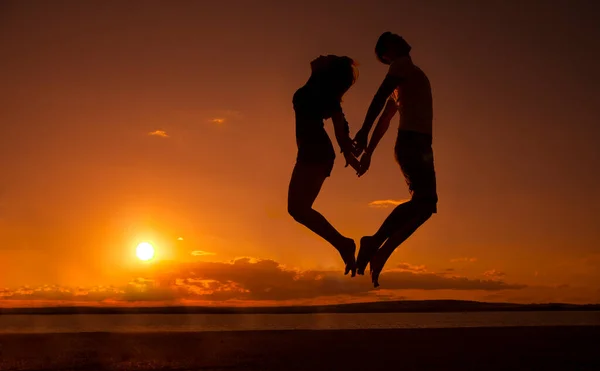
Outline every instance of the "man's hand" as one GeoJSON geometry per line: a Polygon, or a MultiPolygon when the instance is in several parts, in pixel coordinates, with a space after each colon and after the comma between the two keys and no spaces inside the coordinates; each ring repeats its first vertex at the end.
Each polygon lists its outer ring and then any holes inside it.
{"type": "Polygon", "coordinates": [[[360,129],[353,140],[353,152],[355,156],[360,156],[361,153],[366,149],[368,140],[368,131],[361,129],[360,129]]]}
{"type": "Polygon", "coordinates": [[[344,151],[343,154],[346,161],[346,163],[345,168],[349,165],[357,172],[357,175],[360,171],[360,164],[357,158],[349,151],[344,151]]]}
{"type": "Polygon", "coordinates": [[[372,154],[368,152],[365,152],[360,159],[359,168],[359,170],[357,170],[357,174],[359,177],[365,174],[369,168],[371,163],[371,156],[372,154]]]}

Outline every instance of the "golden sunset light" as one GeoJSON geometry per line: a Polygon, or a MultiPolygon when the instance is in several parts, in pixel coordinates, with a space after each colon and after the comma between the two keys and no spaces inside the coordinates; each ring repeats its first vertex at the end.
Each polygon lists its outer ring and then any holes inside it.
{"type": "Polygon", "coordinates": [[[600,103],[600,1],[586,0],[397,0],[207,1],[0,0],[0,370],[190,370],[227,369],[232,371],[439,370],[600,370],[600,103]]]}
{"type": "MultiPolygon", "coordinates": [[[[445,299],[527,303],[544,302],[591,303],[600,302],[600,235],[598,224],[600,177],[599,166],[600,108],[597,101],[598,12],[589,5],[557,6],[558,2],[517,2],[328,1],[278,2],[273,0],[220,2],[198,1],[165,2],[31,1],[0,0],[0,123],[0,159],[4,160],[0,174],[0,307],[73,303],[126,305],[212,303],[216,305],[243,304],[349,303],[359,301],[445,299]],[[390,68],[375,57],[376,41],[384,31],[400,33],[412,47],[411,58],[430,80],[433,103],[433,146],[439,210],[396,249],[384,265],[381,288],[371,287],[369,276],[344,277],[344,263],[334,247],[289,214],[288,186],[298,154],[293,96],[311,77],[311,60],[321,55],[345,55],[358,62],[358,78],[340,101],[352,138],[360,130],[371,102],[390,68]]],[[[394,154],[401,114],[395,116],[373,155],[368,173],[360,177],[343,162],[331,118],[322,123],[336,153],[330,176],[325,180],[313,205],[341,235],[355,241],[358,253],[361,237],[375,234],[391,212],[411,198],[394,154]]]]}
{"type": "Polygon", "coordinates": [[[136,248],[136,255],[140,260],[144,261],[148,261],[152,259],[154,257],[155,253],[154,247],[151,244],[147,242],[140,242],[136,248]]]}

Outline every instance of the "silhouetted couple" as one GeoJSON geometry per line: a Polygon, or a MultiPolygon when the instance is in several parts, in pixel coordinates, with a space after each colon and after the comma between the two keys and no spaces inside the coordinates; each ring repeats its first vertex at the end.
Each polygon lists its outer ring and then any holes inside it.
{"type": "Polygon", "coordinates": [[[379,37],[375,49],[375,53],[379,61],[389,66],[389,70],[370,105],[363,124],[353,140],[349,137],[349,127],[341,106],[342,97],[357,80],[358,70],[353,60],[345,56],[321,56],[311,62],[311,75],[306,84],[295,92],[293,99],[296,121],[296,136],[298,152],[289,187],[288,200],[288,211],[293,218],[326,240],[338,250],[345,264],[345,274],[351,273],[352,278],[357,273],[362,275],[369,263],[372,282],[375,287],[379,286],[378,278],[386,262],[394,250],[437,211],[437,197],[432,145],[432,97],[430,83],[424,72],[412,62],[410,55],[411,46],[399,35],[386,32],[379,37]],[[359,178],[369,169],[372,154],[388,128],[392,117],[400,111],[400,122],[395,148],[395,156],[409,188],[411,199],[395,208],[374,235],[361,237],[359,254],[355,259],[356,245],[354,240],[341,234],[312,206],[326,178],[330,176],[336,155],[331,141],[324,128],[323,120],[332,118],[337,141],[347,165],[355,169],[359,178]],[[369,142],[369,133],[378,116],[378,121],[369,142]]]}

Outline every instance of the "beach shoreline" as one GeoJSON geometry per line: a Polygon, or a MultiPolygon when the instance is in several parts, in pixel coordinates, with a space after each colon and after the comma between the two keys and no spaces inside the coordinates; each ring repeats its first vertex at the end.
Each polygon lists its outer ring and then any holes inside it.
{"type": "Polygon", "coordinates": [[[469,301],[460,300],[399,300],[395,301],[381,301],[320,305],[290,306],[250,306],[246,307],[206,306],[185,306],[125,307],[67,306],[21,307],[0,307],[0,315],[39,315],[100,314],[104,315],[125,314],[263,314],[305,314],[328,313],[434,313],[461,312],[579,312],[600,311],[600,304],[583,304],[549,303],[527,304],[469,301]]]}
{"type": "Polygon", "coordinates": [[[368,330],[303,330],[151,333],[108,333],[0,334],[0,370],[365,370],[600,370],[600,354],[597,350],[597,340],[600,336],[600,326],[561,326],[557,327],[513,327],[368,330]]]}

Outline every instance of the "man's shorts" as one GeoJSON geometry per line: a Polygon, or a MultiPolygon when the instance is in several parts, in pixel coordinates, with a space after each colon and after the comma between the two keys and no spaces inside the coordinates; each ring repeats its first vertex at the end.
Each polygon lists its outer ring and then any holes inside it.
{"type": "Polygon", "coordinates": [[[395,148],[395,155],[403,173],[413,201],[425,204],[432,209],[431,213],[437,213],[437,203],[438,199],[436,187],[436,179],[432,146],[432,136],[430,135],[413,131],[399,130],[395,148]]]}

